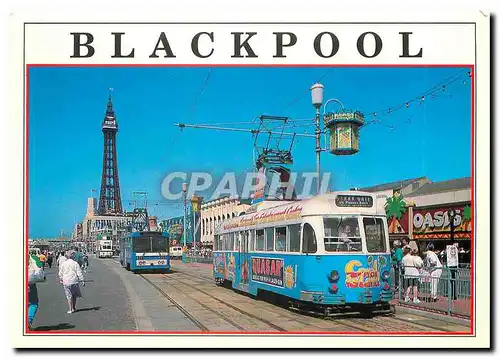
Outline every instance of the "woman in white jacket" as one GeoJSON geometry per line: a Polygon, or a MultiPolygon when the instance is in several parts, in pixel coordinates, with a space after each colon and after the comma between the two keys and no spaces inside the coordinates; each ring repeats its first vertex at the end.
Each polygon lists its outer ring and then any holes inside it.
{"type": "Polygon", "coordinates": [[[81,281],[84,285],[84,279],[82,271],[79,264],[74,260],[75,251],[68,251],[66,254],[67,260],[63,262],[59,269],[59,275],[60,283],[62,283],[66,297],[68,301],[69,311],[66,313],[71,314],[75,312],[77,298],[82,296],[79,285],[81,281]]]}
{"type": "Polygon", "coordinates": [[[432,243],[428,243],[425,261],[426,265],[429,269],[431,278],[431,298],[435,303],[437,300],[437,290],[439,279],[441,275],[442,271],[442,265],[437,255],[434,251],[434,246],[432,243]]]}
{"type": "Polygon", "coordinates": [[[405,279],[405,285],[406,289],[405,302],[410,302],[410,294],[413,290],[413,303],[419,304],[421,302],[418,298],[418,288],[420,276],[420,270],[423,266],[423,261],[418,255],[418,250],[407,247],[404,251],[404,256],[402,260],[402,263],[404,267],[405,279]]]}

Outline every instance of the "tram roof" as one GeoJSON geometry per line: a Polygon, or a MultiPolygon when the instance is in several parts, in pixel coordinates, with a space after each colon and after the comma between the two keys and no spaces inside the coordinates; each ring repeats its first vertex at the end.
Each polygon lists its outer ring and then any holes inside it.
{"type": "Polygon", "coordinates": [[[257,205],[253,212],[249,213],[224,221],[221,228],[223,230],[230,230],[237,227],[243,227],[257,225],[272,222],[283,222],[297,220],[305,216],[337,214],[380,215],[386,216],[384,208],[385,198],[377,198],[376,194],[367,192],[357,191],[339,191],[331,193],[323,194],[299,201],[271,202],[264,202],[257,205]]]}
{"type": "Polygon", "coordinates": [[[168,238],[169,236],[170,235],[166,232],[154,231],[135,231],[137,232],[133,232],[128,235],[132,238],[137,238],[148,235],[160,235],[168,238]]]}

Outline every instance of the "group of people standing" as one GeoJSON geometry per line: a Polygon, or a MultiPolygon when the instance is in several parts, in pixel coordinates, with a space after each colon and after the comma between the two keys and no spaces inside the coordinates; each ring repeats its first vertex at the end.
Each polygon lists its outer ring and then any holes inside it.
{"type": "MultiPolygon", "coordinates": [[[[88,266],[89,260],[87,254],[80,252],[78,248],[64,252],[58,252],[54,254],[42,254],[38,255],[38,259],[42,262],[42,267],[45,267],[46,262],[52,268],[52,262],[55,256],[58,267],[58,279],[63,288],[68,304],[68,314],[73,314],[76,310],[77,299],[82,297],[80,286],[85,286],[84,276],[83,273],[88,266]],[[49,264],[49,257],[53,257],[52,258],[49,264]],[[39,257],[43,255],[46,257],[39,257]]],[[[28,325],[30,330],[32,330],[32,324],[39,307],[39,301],[36,283],[28,284],[28,325]]]]}
{"type": "Polygon", "coordinates": [[[401,278],[403,278],[403,287],[405,295],[404,301],[417,304],[421,302],[418,297],[419,284],[423,276],[424,271],[428,272],[430,284],[430,300],[434,301],[438,301],[438,284],[442,271],[443,266],[439,258],[434,251],[434,246],[431,242],[427,246],[423,258],[419,254],[418,247],[414,241],[409,242],[403,238],[403,241],[395,240],[393,244],[392,259],[395,270],[396,286],[398,289],[401,284],[401,278]]]}
{"type": "Polygon", "coordinates": [[[42,251],[38,256],[39,259],[42,263],[42,269],[44,269],[47,264],[51,269],[53,263],[54,257],[54,252],[46,251],[42,251]]]}

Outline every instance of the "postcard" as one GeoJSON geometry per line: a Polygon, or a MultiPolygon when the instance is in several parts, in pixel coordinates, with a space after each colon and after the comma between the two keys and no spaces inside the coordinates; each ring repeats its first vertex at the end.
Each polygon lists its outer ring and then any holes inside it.
{"type": "Polygon", "coordinates": [[[12,194],[10,236],[10,253],[16,258],[11,287],[11,338],[14,347],[179,348],[484,348],[490,347],[490,225],[489,14],[480,11],[400,13],[337,12],[332,3],[319,12],[305,9],[286,13],[271,5],[264,13],[257,8],[229,17],[212,7],[187,3],[163,11],[104,13],[21,12],[12,14],[10,90],[12,101],[9,171],[24,188],[12,194]]]}

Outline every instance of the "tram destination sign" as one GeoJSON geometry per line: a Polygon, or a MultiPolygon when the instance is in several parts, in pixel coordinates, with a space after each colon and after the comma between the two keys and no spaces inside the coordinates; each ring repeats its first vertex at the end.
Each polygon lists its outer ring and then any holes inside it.
{"type": "Polygon", "coordinates": [[[339,195],[335,198],[335,202],[336,206],[341,207],[361,207],[366,208],[373,207],[373,199],[371,196],[351,195],[339,195]]]}

